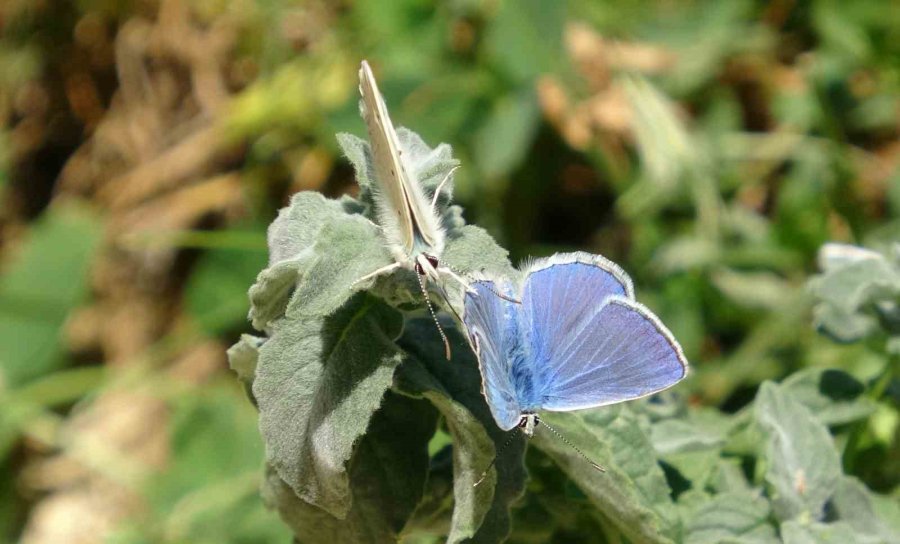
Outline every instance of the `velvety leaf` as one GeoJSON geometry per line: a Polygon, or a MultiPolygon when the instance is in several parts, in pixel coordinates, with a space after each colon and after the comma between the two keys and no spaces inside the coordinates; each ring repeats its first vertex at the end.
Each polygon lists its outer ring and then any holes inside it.
{"type": "Polygon", "coordinates": [[[856,478],[845,476],[840,479],[831,501],[831,505],[835,512],[838,519],[845,522],[859,534],[867,536],[887,544],[895,544],[900,543],[900,533],[885,523],[878,514],[873,503],[872,493],[856,478]]]}
{"type": "Polygon", "coordinates": [[[86,276],[93,254],[100,241],[102,230],[101,226],[87,210],[74,206],[51,207],[32,228],[20,247],[9,255],[0,278],[0,381],[6,388],[13,387],[61,366],[64,361],[60,334],[67,316],[88,294],[86,276]]]}
{"type": "Polygon", "coordinates": [[[357,290],[365,286],[357,281],[362,277],[393,262],[377,233],[375,225],[361,216],[346,216],[340,220],[327,223],[321,230],[312,248],[313,258],[305,268],[303,275],[292,295],[285,313],[289,317],[325,316],[334,311],[357,290]]]}
{"type": "Polygon", "coordinates": [[[701,502],[688,510],[685,515],[686,535],[685,542],[691,544],[748,543],[779,543],[775,529],[769,521],[771,510],[768,502],[757,493],[745,492],[729,492],[716,495],[709,499],[701,502]]]}
{"type": "Polygon", "coordinates": [[[428,469],[427,441],[434,431],[437,416],[435,410],[427,402],[388,393],[382,406],[372,418],[370,428],[356,449],[349,467],[349,490],[353,503],[342,520],[297,497],[290,486],[281,479],[278,472],[269,467],[263,490],[264,501],[279,512],[282,518],[293,530],[298,540],[307,544],[370,544],[395,543],[421,498],[428,469]]]}
{"type": "Polygon", "coordinates": [[[448,538],[449,543],[470,539],[474,542],[503,542],[510,530],[510,507],[522,494],[525,484],[523,461],[525,441],[521,433],[509,434],[497,428],[481,391],[481,380],[477,362],[469,346],[456,330],[446,327],[453,352],[452,361],[446,362],[443,345],[432,321],[423,319],[408,322],[401,344],[414,357],[404,363],[398,373],[397,387],[404,392],[423,396],[440,410],[453,437],[453,483],[454,505],[448,538]],[[496,452],[506,444],[496,463],[479,487],[472,487],[489,466],[496,452]]]}
{"type": "Polygon", "coordinates": [[[354,445],[365,432],[372,415],[379,406],[384,392],[392,383],[394,370],[403,356],[392,340],[399,335],[402,325],[400,314],[370,296],[358,295],[332,315],[325,317],[287,317],[280,321],[272,336],[260,349],[253,392],[260,408],[260,429],[265,442],[268,462],[302,499],[318,506],[336,517],[344,518],[350,508],[350,494],[346,463],[350,459],[354,445]]]}
{"type": "Polygon", "coordinates": [[[240,380],[247,386],[252,386],[256,376],[256,371],[259,355],[259,349],[267,339],[246,334],[242,334],[239,341],[228,349],[227,354],[230,368],[235,372],[240,380]]]}
{"type": "Polygon", "coordinates": [[[617,405],[599,409],[569,413],[542,412],[542,418],[591,458],[606,469],[605,474],[596,470],[572,448],[546,429],[538,428],[532,442],[554,460],[565,473],[579,486],[605,517],[609,519],[629,540],[641,542],[670,542],[680,532],[669,489],[646,430],[636,414],[626,406],[617,405]]]}
{"type": "Polygon", "coordinates": [[[666,419],[652,425],[650,437],[654,448],[661,459],[679,471],[696,488],[703,488],[710,477],[714,474],[724,440],[718,435],[690,422],[679,419],[666,419]]]}
{"type": "Polygon", "coordinates": [[[255,328],[262,331],[284,314],[291,294],[305,271],[315,259],[314,246],[323,227],[333,221],[349,220],[347,213],[350,202],[327,199],[317,192],[305,191],[294,195],[289,206],[283,208],[268,229],[269,267],[260,272],[254,285],[250,288],[249,295],[251,301],[250,318],[255,328]]]}
{"type": "Polygon", "coordinates": [[[865,386],[847,373],[834,369],[809,368],[798,372],[790,376],[782,383],[782,387],[797,401],[803,404],[818,421],[826,425],[839,425],[865,418],[875,411],[877,404],[865,395],[865,386]]]}
{"type": "Polygon", "coordinates": [[[893,301],[900,291],[900,270],[880,254],[861,248],[828,244],[820,252],[820,260],[824,267],[824,272],[810,281],[809,286],[820,302],[815,311],[815,320],[818,327],[839,341],[855,341],[875,330],[877,323],[874,308],[879,301],[893,301]]]}
{"type": "Polygon", "coordinates": [[[781,524],[782,543],[787,544],[844,544],[848,543],[861,544],[878,544],[880,540],[863,535],[854,532],[850,525],[844,522],[826,523],[815,522],[807,524],[792,520],[781,524]]]}
{"type": "Polygon", "coordinates": [[[756,399],[755,408],[756,420],[765,437],[765,480],[772,490],[774,511],[777,518],[784,521],[800,517],[808,519],[822,519],[824,504],[834,492],[841,474],[840,459],[827,428],[812,415],[809,410],[782,388],[770,382],[762,384],[756,399]]]}
{"type": "Polygon", "coordinates": [[[508,251],[497,244],[495,240],[482,228],[472,225],[467,225],[452,233],[447,242],[443,256],[443,260],[456,271],[463,274],[468,274],[484,272],[502,275],[507,275],[515,273],[508,261],[508,251]]]}

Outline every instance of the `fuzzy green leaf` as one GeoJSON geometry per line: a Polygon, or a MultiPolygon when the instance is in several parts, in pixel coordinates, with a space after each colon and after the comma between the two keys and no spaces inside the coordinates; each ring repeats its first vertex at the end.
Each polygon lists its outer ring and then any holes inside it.
{"type": "Polygon", "coordinates": [[[364,276],[392,262],[377,233],[375,225],[361,216],[347,216],[338,221],[332,221],[323,227],[312,249],[314,257],[307,266],[303,276],[293,293],[285,313],[289,317],[325,316],[333,312],[357,290],[364,287],[356,282],[364,276]]]}
{"type": "Polygon", "coordinates": [[[841,473],[840,459],[827,428],[814,417],[807,408],[774,383],[767,382],[762,385],[756,398],[755,413],[756,420],[765,438],[765,479],[771,490],[776,517],[783,521],[797,518],[806,519],[822,519],[825,502],[833,495],[841,473]]]}
{"type": "Polygon", "coordinates": [[[242,334],[239,341],[228,349],[227,354],[230,368],[236,373],[241,381],[248,385],[252,385],[255,379],[259,353],[259,349],[265,341],[265,339],[247,334],[242,334]]]}
{"type": "Polygon", "coordinates": [[[716,462],[720,455],[721,447],[724,441],[721,437],[702,427],[681,419],[667,419],[651,425],[651,439],[653,446],[659,457],[677,470],[696,487],[703,487],[716,470],[716,462]]]}
{"type": "Polygon", "coordinates": [[[398,373],[397,387],[402,391],[427,398],[440,410],[453,437],[454,508],[447,542],[457,542],[471,538],[473,542],[502,542],[510,531],[510,507],[523,493],[525,482],[523,463],[525,440],[518,432],[511,436],[497,427],[481,392],[481,380],[476,360],[469,346],[454,329],[446,329],[453,351],[452,362],[445,361],[443,345],[432,321],[423,319],[409,322],[401,345],[415,358],[406,362],[398,373]],[[490,465],[496,452],[508,439],[513,438],[479,487],[472,487],[490,465]]]}
{"type": "Polygon", "coordinates": [[[350,464],[348,489],[353,503],[342,519],[297,497],[290,486],[283,481],[276,470],[268,469],[263,489],[264,500],[279,512],[282,518],[293,530],[297,539],[307,544],[370,544],[395,543],[422,496],[428,469],[427,443],[434,430],[437,413],[427,402],[388,393],[382,406],[372,418],[370,429],[358,446],[350,464]]]}
{"type": "Polygon", "coordinates": [[[771,510],[768,501],[756,494],[749,492],[730,492],[717,495],[690,508],[686,515],[686,544],[756,543],[760,544],[779,542],[774,528],[769,521],[771,510]]]}
{"type": "Polygon", "coordinates": [[[399,313],[371,297],[358,295],[333,315],[326,317],[288,317],[280,321],[272,337],[261,347],[253,390],[260,409],[260,429],[265,441],[268,461],[301,498],[320,507],[332,515],[343,518],[350,509],[350,493],[346,462],[350,459],[354,444],[365,432],[372,415],[379,406],[384,392],[392,383],[394,370],[403,356],[392,340],[401,332],[402,319],[399,313]]]}
{"type": "Polygon", "coordinates": [[[845,522],[805,524],[792,520],[781,524],[782,543],[787,544],[845,544],[849,543],[860,544],[880,544],[880,540],[863,535],[854,532],[851,526],[845,522]]]}
{"type": "Polygon", "coordinates": [[[556,429],[573,444],[606,469],[605,473],[598,472],[572,448],[545,429],[539,427],[532,442],[551,457],[614,525],[630,540],[640,542],[670,542],[679,532],[677,518],[664,475],[656,460],[645,423],[627,406],[618,405],[599,409],[569,413],[543,413],[542,418],[556,429]]]}
{"type": "Polygon", "coordinates": [[[350,220],[348,213],[354,206],[352,199],[337,200],[327,199],[317,192],[299,192],[292,197],[290,205],[280,210],[278,216],[268,228],[269,267],[260,272],[254,285],[250,288],[249,295],[251,301],[250,318],[255,328],[263,331],[284,314],[291,294],[305,272],[317,258],[314,247],[323,228],[334,221],[350,220]]]}
{"type": "Polygon", "coordinates": [[[871,537],[887,544],[900,544],[900,535],[880,518],[873,503],[872,493],[856,478],[845,476],[840,479],[832,499],[832,506],[839,519],[845,522],[859,534],[871,537]]]}

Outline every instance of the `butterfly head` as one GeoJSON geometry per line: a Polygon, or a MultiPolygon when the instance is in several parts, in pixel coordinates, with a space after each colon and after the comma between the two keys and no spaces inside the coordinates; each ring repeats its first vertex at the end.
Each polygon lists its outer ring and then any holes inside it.
{"type": "Polygon", "coordinates": [[[523,413],[520,418],[518,426],[527,437],[532,437],[535,429],[540,422],[539,414],[533,413],[523,413]]]}
{"type": "Polygon", "coordinates": [[[421,253],[416,259],[414,266],[415,272],[421,276],[430,276],[432,270],[436,270],[439,264],[438,258],[434,256],[425,253],[421,253]]]}

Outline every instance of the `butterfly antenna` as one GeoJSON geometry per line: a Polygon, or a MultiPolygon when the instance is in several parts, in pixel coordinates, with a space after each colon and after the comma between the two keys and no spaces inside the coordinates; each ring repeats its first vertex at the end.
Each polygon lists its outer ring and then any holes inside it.
{"type": "Polygon", "coordinates": [[[441,191],[443,187],[446,183],[450,179],[454,172],[460,168],[460,165],[456,165],[448,172],[438,186],[433,195],[431,206],[432,209],[435,209],[436,204],[441,191]]]}
{"type": "Polygon", "coordinates": [[[445,350],[445,355],[448,362],[451,358],[451,350],[449,342],[443,329],[440,324],[432,303],[425,287],[424,281],[421,275],[416,274],[425,302],[444,344],[445,350]]]}
{"type": "Polygon", "coordinates": [[[438,285],[439,292],[456,319],[458,323],[463,323],[462,317],[458,313],[451,303],[447,292],[443,286],[438,285]]]}
{"type": "Polygon", "coordinates": [[[500,448],[496,453],[495,457],[489,465],[484,471],[480,477],[473,485],[473,487],[476,487],[483,482],[491,468],[495,465],[498,458],[505,450],[509,445],[513,439],[516,433],[514,432],[509,432],[507,438],[500,448]]]}
{"type": "Polygon", "coordinates": [[[501,293],[492,287],[488,287],[489,292],[490,291],[497,296],[502,299],[516,304],[521,304],[521,301],[507,296],[501,293]]]}
{"type": "Polygon", "coordinates": [[[555,429],[544,421],[539,421],[558,438],[574,450],[584,459],[597,470],[601,472],[606,472],[605,468],[591,460],[586,454],[555,429]]]}

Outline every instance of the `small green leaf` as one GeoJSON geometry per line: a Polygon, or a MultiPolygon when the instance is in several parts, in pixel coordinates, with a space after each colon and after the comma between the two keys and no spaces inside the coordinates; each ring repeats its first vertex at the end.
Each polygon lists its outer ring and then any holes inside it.
{"type": "Polygon", "coordinates": [[[102,227],[88,210],[71,205],[51,208],[32,228],[29,236],[18,250],[12,253],[0,279],[0,388],[16,386],[61,366],[64,362],[60,333],[69,312],[82,302],[88,291],[86,275],[94,252],[100,242],[102,227]]]}
{"type": "Polygon", "coordinates": [[[291,527],[299,541],[309,544],[384,544],[397,542],[404,527],[422,497],[429,463],[427,449],[428,439],[433,434],[437,416],[435,410],[426,402],[388,393],[382,406],[372,418],[369,431],[357,447],[350,464],[348,488],[353,504],[340,520],[328,512],[297,497],[290,486],[280,478],[278,471],[268,468],[263,490],[263,498],[270,507],[277,509],[285,523],[291,527]]]}
{"type": "Polygon", "coordinates": [[[539,427],[532,442],[554,460],[607,518],[630,540],[640,542],[671,542],[679,532],[677,517],[664,474],[658,464],[648,434],[638,416],[627,406],[618,405],[609,407],[572,413],[543,413],[542,417],[573,444],[606,469],[605,474],[597,471],[571,447],[546,430],[539,427]]]}
{"type": "Polygon", "coordinates": [[[747,492],[728,492],[717,495],[690,508],[686,514],[686,544],[752,543],[779,543],[775,529],[768,521],[772,511],[768,502],[757,493],[747,492]]]}
{"type": "Polygon", "coordinates": [[[399,335],[403,323],[400,314],[373,298],[359,294],[330,317],[288,317],[281,320],[270,338],[260,349],[253,391],[260,408],[260,429],[266,444],[267,460],[301,498],[340,518],[345,517],[350,509],[349,481],[345,465],[351,457],[354,444],[366,431],[369,421],[393,380],[393,372],[403,356],[392,340],[399,335]]]}
{"type": "Polygon", "coordinates": [[[266,339],[246,334],[242,334],[239,341],[228,349],[227,354],[230,368],[237,374],[239,379],[247,385],[252,385],[255,379],[260,347],[262,346],[266,339]]]}
{"type": "Polygon", "coordinates": [[[471,538],[473,542],[501,542],[508,536],[510,529],[510,507],[522,494],[525,484],[523,461],[525,441],[521,433],[510,435],[497,427],[481,391],[481,380],[477,362],[469,346],[454,329],[446,329],[453,351],[452,361],[446,362],[442,343],[432,320],[421,319],[408,323],[401,344],[414,357],[405,362],[398,373],[397,387],[404,392],[423,396],[432,402],[441,412],[453,437],[454,508],[447,542],[458,542],[471,538]],[[505,443],[505,447],[483,482],[477,487],[472,487],[490,465],[496,453],[505,443]]]}
{"type": "Polygon", "coordinates": [[[779,520],[804,519],[822,519],[824,506],[835,490],[841,473],[840,459],[827,428],[812,415],[809,410],[782,388],[771,382],[766,382],[761,387],[757,396],[755,408],[756,420],[765,437],[765,480],[771,489],[775,514],[779,520]]]}

